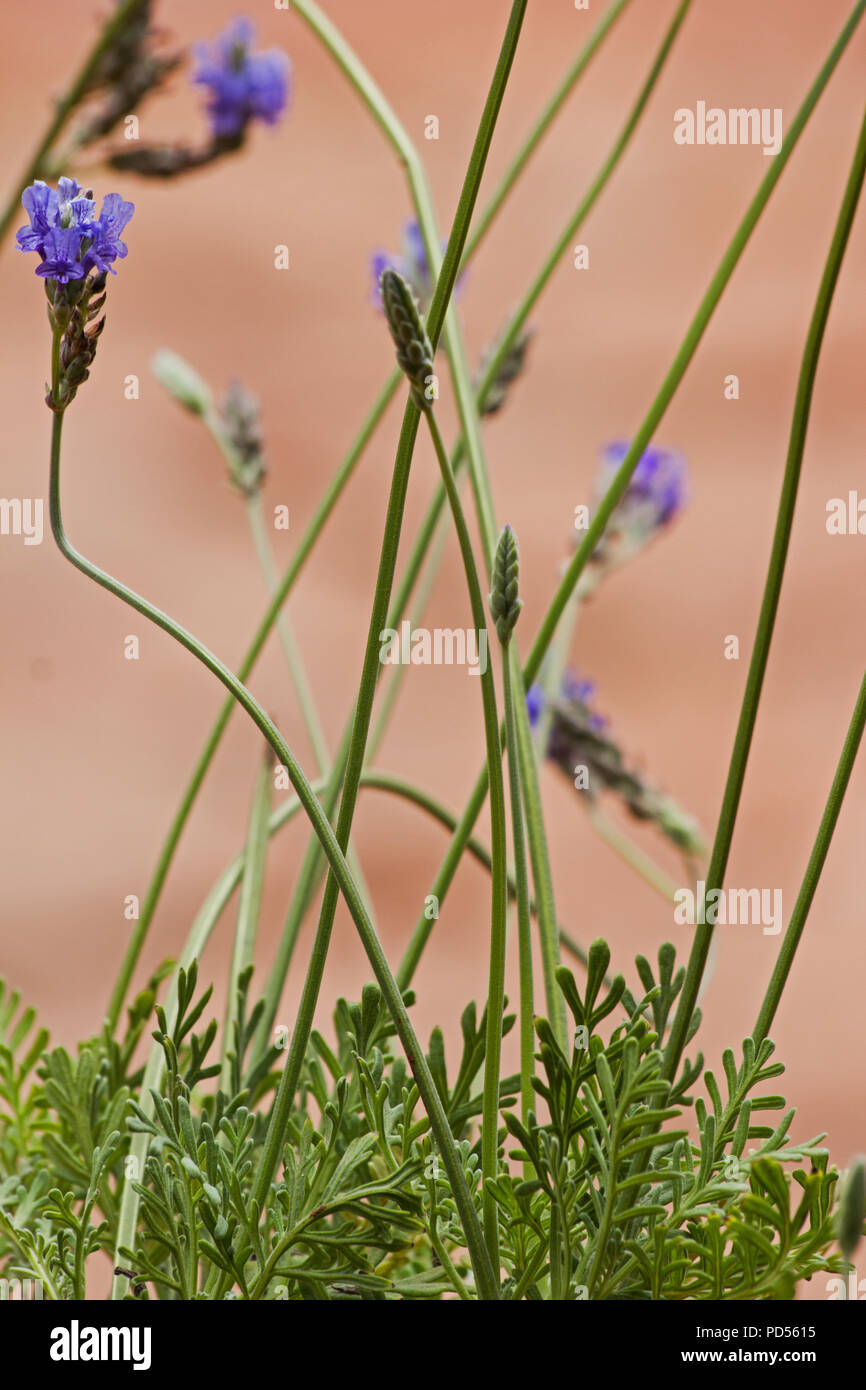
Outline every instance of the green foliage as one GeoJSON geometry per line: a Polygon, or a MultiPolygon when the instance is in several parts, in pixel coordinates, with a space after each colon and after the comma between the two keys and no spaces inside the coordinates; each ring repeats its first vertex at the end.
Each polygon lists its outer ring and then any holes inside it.
{"type": "MultiPolygon", "coordinates": [[[[251,970],[239,978],[230,1095],[212,1088],[221,1068],[210,1060],[218,1025],[206,1018],[212,990],[198,991],[196,964],[178,972],[176,1021],[154,1000],[159,979],[135,1001],[121,1045],[103,1037],[84,1043],[74,1058],[62,1047],[45,1053],[46,1037],[12,994],[3,1012],[0,1219],[0,1264],[10,1275],[40,1279],[47,1298],[81,1298],[87,1291],[88,1262],[101,1250],[113,1251],[122,1185],[132,1182],[141,1199],[135,1243],[120,1251],[132,1298],[376,1301],[476,1296],[458,1212],[412,1078],[377,986],[365,986],[360,1002],[337,1001],[331,1041],[314,1030],[298,1098],[285,1135],[282,1170],[261,1212],[251,1197],[281,1050],[247,1061],[261,1006],[248,1010],[251,970]],[[162,1086],[145,1097],[131,1055],[153,1016],[164,1065],[162,1086]],[[133,1134],[147,1134],[150,1149],[140,1174],[127,1148],[133,1134]]],[[[492,1188],[501,1218],[505,1299],[788,1299],[801,1279],[843,1267],[840,1257],[827,1254],[834,1238],[836,1174],[818,1140],[797,1144],[788,1138],[794,1112],[766,1086],[783,1071],[770,1041],[723,1053],[721,1077],[688,1058],[673,1082],[663,1079],[660,1043],[684,980],[669,944],[659,950],[657,973],[638,956],[639,997],[608,973],[610,949],[600,940],[591,946],[583,991],[569,969],[558,970],[558,982],[573,1022],[574,1044],[567,1056],[544,1018],[536,1020],[538,1112],[523,1122],[513,1110],[520,1078],[502,1082],[503,1160],[492,1188]],[[782,1116],[775,1128],[759,1118],[775,1110],[782,1116]],[[699,1082],[708,1096],[691,1097],[699,1082]]],[[[450,1075],[441,1029],[432,1033],[426,1057],[456,1138],[470,1190],[480,1210],[478,1118],[487,1021],[471,1004],[463,1013],[461,1059],[450,1075]]]]}

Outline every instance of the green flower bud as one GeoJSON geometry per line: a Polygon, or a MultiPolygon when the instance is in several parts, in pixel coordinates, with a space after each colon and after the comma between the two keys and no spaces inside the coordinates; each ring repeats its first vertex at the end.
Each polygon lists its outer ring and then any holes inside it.
{"type": "Polygon", "coordinates": [[[205,415],[212,409],[212,396],[208,387],[189,364],[178,355],[166,348],[157,352],[152,361],[151,368],[158,381],[170,392],[179,403],[194,414],[205,415]]]}
{"type": "Polygon", "coordinates": [[[522,602],[519,597],[519,552],[516,538],[510,526],[505,526],[498,540],[493,569],[493,587],[489,597],[491,613],[494,619],[497,633],[502,646],[507,645],[522,608],[522,602]]]}
{"type": "Polygon", "coordinates": [[[389,266],[382,273],[380,284],[383,309],[396,350],[398,364],[411,384],[413,397],[420,410],[429,411],[433,403],[426,393],[434,370],[433,351],[417,302],[408,283],[389,266]]]}

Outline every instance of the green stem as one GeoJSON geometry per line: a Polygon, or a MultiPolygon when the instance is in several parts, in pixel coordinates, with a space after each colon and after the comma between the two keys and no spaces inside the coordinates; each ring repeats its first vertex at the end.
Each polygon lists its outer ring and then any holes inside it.
{"type": "MultiPolygon", "coordinates": [[[[165,840],[110,1000],[107,1020],[112,1028],[116,1026],[180,839],[235,706],[230,698],[225,704],[195,768],[165,840]]],[[[327,520],[402,380],[402,373],[394,371],[378,397],[338,473],[332,481],[263,620],[238,673],[244,681],[252,671],[279,612],[327,520]]],[[[445,491],[440,485],[424,520],[393,606],[396,615],[387,625],[396,626],[402,617],[436,524],[445,504],[445,491]]],[[[300,915],[304,914],[323,862],[315,838],[310,845],[311,871],[298,877],[308,884],[300,915]]],[[[495,218],[484,213],[461,262],[461,268],[474,255],[495,218]]],[[[351,722],[335,761],[335,780],[331,811],[335,808],[351,730],[351,722]]],[[[487,376],[488,384],[477,396],[480,404],[504,357],[504,345],[487,376]]],[[[300,925],[291,912],[283,936],[293,943],[300,925]]],[[[513,187],[525,161],[509,180],[509,187],[513,187]]],[[[455,457],[455,470],[460,464],[462,443],[455,457]]],[[[583,66],[572,75],[575,83],[583,66]]],[[[539,123],[546,129],[545,112],[539,123]]],[[[561,102],[553,98],[557,111],[561,102]]]]}
{"type": "MultiPolygon", "coordinates": [[[[775,624],[794,515],[817,366],[832,301],[866,171],[866,119],[865,115],[813,310],[799,371],[787,454],[768,569],[749,669],[706,881],[706,893],[720,890],[723,883],[775,624]]],[[[664,1075],[671,1080],[678,1069],[713,935],[713,925],[697,925],[685,979],[665,1052],[664,1075]]],[[[861,1],[843,33],[844,38],[866,7],[866,0],[861,1]]],[[[791,141],[802,111],[796,119],[787,139],[791,141]]],[[[774,164],[786,153],[784,145],[774,164]]],[[[834,48],[834,55],[840,51],[841,39],[834,48]]],[[[828,72],[829,60],[822,72],[828,72]]]]}
{"type": "Polygon", "coordinates": [[[591,802],[587,814],[594,830],[604,842],[659,894],[669,902],[673,902],[678,886],[652,859],[609,819],[602,809],[591,802]]]}
{"type": "MultiPolygon", "coordinates": [[[[296,10],[326,46],[391,144],[405,172],[432,276],[438,280],[450,274],[452,259],[462,260],[465,236],[458,249],[449,243],[443,261],[433,205],[422,161],[387,99],[340,33],[312,0],[297,0],[296,10]]],[[[487,478],[479,420],[462,338],[454,312],[443,313],[445,344],[477,508],[486,567],[490,566],[497,533],[487,478]]],[[[480,181],[514,56],[528,0],[513,0],[510,16],[467,172],[467,182],[480,181]]],[[[435,321],[432,306],[428,328],[434,346],[441,326],[435,321]]]]}
{"type": "Polygon", "coordinates": [[[466,520],[444,442],[432,409],[426,415],[457,535],[465,572],[473,620],[483,658],[479,665],[484,717],[488,779],[491,795],[492,904],[486,1039],[481,1136],[481,1163],[485,1238],[494,1270],[499,1268],[498,1206],[490,1186],[497,1175],[498,1155],[499,1095],[505,976],[507,903],[507,855],[505,802],[495,685],[489,656],[489,642],[484,603],[466,520]]]}
{"type": "MultiPolygon", "coordinates": [[[[127,948],[110,1000],[107,1017],[110,1032],[115,1029],[179,842],[200,790],[236,706],[235,698],[230,696],[225,702],[212,729],[175,814],[142,905],[140,918],[127,948]]],[[[363,426],[321,500],[238,669],[238,677],[243,683],[251,673],[284,604],[376,428],[402,379],[402,374],[398,369],[392,375],[371,409],[363,426]]]]}
{"type": "MultiPolygon", "coordinates": [[[[323,731],[302,655],[291,625],[288,614],[283,608],[277,620],[278,633],[319,771],[324,777],[332,773],[333,766],[326,738],[323,731]]],[[[279,579],[265,525],[260,493],[257,491],[248,498],[248,514],[255,547],[266,583],[272,595],[278,591],[279,579]]],[[[352,845],[348,845],[346,855],[347,861],[362,894],[368,914],[375,923],[372,896],[367,885],[358,857],[352,845]]]]}
{"type": "MultiPolygon", "coordinates": [[[[406,406],[393,474],[378,571],[336,831],[337,845],[348,845],[365,757],[374,695],[379,672],[380,635],[388,613],[412,455],[419,422],[419,413],[410,396],[406,406]]],[[[516,47],[526,0],[515,0],[477,133],[427,321],[428,336],[435,350],[454,286],[507,78],[516,47]]],[[[254,1191],[260,1205],[264,1202],[278,1159],[281,1142],[302,1069],[330,941],[338,898],[338,883],[329,872],[291,1046],[281,1077],[254,1191]]],[[[338,34],[310,0],[297,0],[296,8],[307,16],[315,14],[341,64],[348,63],[364,99],[387,111],[383,98],[338,34]]],[[[475,1264],[480,1293],[483,1298],[498,1298],[498,1273],[489,1263],[484,1269],[475,1264]]]]}
{"type": "Polygon", "coordinates": [[[230,1053],[235,1046],[234,1030],[237,1019],[238,983],[242,972],[254,962],[255,947],[260,911],[268,842],[268,826],[273,785],[272,776],[273,758],[268,747],[257,773],[248,830],[237,924],[231,961],[222,1044],[220,1084],[226,1095],[231,1095],[232,1073],[230,1053]]]}
{"type": "MultiPolygon", "coordinates": [[[[330,769],[330,755],[304,662],[288,613],[284,607],[277,620],[277,630],[319,773],[324,774],[330,769]]],[[[259,563],[271,596],[278,590],[279,580],[266,528],[260,492],[256,491],[247,497],[247,511],[250,528],[259,563]]]]}
{"type": "MultiPolygon", "coordinates": [[[[340,847],[314,793],[287,745],[260,705],[234,674],[213,654],[180,625],[77,552],[65,536],[60,501],[60,454],[63,414],[53,414],[50,491],[50,517],[53,536],[62,554],[79,570],[178,641],[224,684],[260,730],[286,770],[304,809],[320,839],[333,872],[332,877],[346,901],[405,1052],[441,1154],[464,1231],[480,1296],[495,1299],[498,1286],[487,1253],[447,1116],[397,986],[340,847]]],[[[285,1130],[270,1126],[256,1190],[261,1191],[261,1171],[275,1171],[285,1130]]],[[[131,1182],[124,1189],[119,1229],[135,1231],[138,1201],[131,1182]]],[[[257,1200],[262,1207],[268,1188],[257,1200]]]]}
{"type": "Polygon", "coordinates": [[[756,1047],[767,1037],[789,975],[827,855],[866,723],[866,676],[864,676],[821,821],[804,876],[779,953],[753,1032],[756,1047]]]}
{"type": "MultiPolygon", "coordinates": [[[[513,851],[517,892],[520,998],[521,1113],[524,1125],[535,1106],[533,1086],[535,1041],[534,1024],[534,1003],[529,896],[519,767],[520,761],[514,690],[509,647],[514,645],[513,641],[502,648],[502,675],[505,711],[506,742],[512,827],[513,851]]],[[[521,683],[519,703],[523,704],[521,683]]],[[[531,1164],[524,1175],[529,1177],[531,1164]]]]}
{"type": "Polygon", "coordinates": [[[522,301],[512,315],[487,364],[478,388],[482,400],[497,375],[507,355],[517,341],[541,295],[559,266],[573,239],[594,207],[620,162],[639,124],[692,0],[681,0],[634,105],[620,133],[598,172],[556,241],[522,301]]]}
{"type": "MultiPolygon", "coordinates": [[[[116,1025],[182,833],[234,707],[234,702],[229,700],[225,705],[204,749],[170,828],[144,901],[140,918],[124,959],[109,1006],[108,1020],[112,1027],[116,1025]]],[[[264,618],[251,648],[239,670],[240,679],[246,680],[255,663],[280,609],[310,551],[402,379],[401,372],[392,373],[351,448],[348,456],[329,488],[273,603],[264,618]]],[[[503,181],[507,186],[501,197],[494,195],[495,207],[484,212],[462,258],[461,267],[474,255],[525,165],[529,154],[536,147],[567,95],[568,76],[547,108],[503,181]]],[[[585,62],[577,61],[569,76],[572,88],[610,26],[606,15],[595,42],[590,38],[585,62]]],[[[430,532],[444,505],[444,490],[440,487],[428,517],[430,532]]],[[[419,566],[423,559],[426,522],[412,558],[419,566]]],[[[408,595],[414,583],[411,560],[404,592],[408,595]]],[[[314,840],[311,845],[317,873],[322,862],[314,840]]],[[[405,596],[398,610],[402,614],[408,600],[405,596]]]]}
{"type": "MultiPolygon", "coordinates": [[[[623,155],[639,123],[691,1],[681,0],[637,100],[619,136],[595,178],[562,232],[522,301],[511,317],[508,324],[487,364],[477,391],[478,400],[483,402],[504,361],[526,324],[530,314],[560,262],[565,250],[606,186],[623,155]]],[[[397,975],[404,987],[410,982],[434,925],[421,913],[397,975]]],[[[545,975],[546,998],[552,1025],[564,1026],[564,1013],[559,992],[554,983],[551,944],[555,950],[555,938],[549,932],[546,938],[548,954],[545,975]]],[[[450,885],[462,852],[457,846],[445,859],[431,891],[441,899],[450,885]]],[[[486,784],[478,781],[458,833],[462,836],[474,825],[486,794],[486,784]]],[[[562,615],[558,613],[546,641],[544,651],[550,645],[562,615]]],[[[530,851],[532,855],[535,825],[530,823],[530,851]]],[[[532,787],[533,783],[524,777],[524,786],[532,787]]],[[[540,853],[541,845],[536,841],[535,852],[540,853]]]]}
{"type": "Polygon", "coordinates": [[[121,0],[114,12],[106,22],[95,44],[68,90],[55,106],[55,113],[5,209],[0,217],[0,243],[5,236],[20,206],[21,193],[45,172],[45,161],[68,118],[84,97],[107,50],[125,26],[130,15],[140,0],[121,0]]]}
{"type": "MultiPolygon", "coordinates": [[[[761,215],[819,99],[831,77],[866,8],[866,0],[859,0],[795,117],[787,135],[718,268],[666,376],[619,469],[593,517],[582,541],[570,562],[536,636],[522,673],[526,690],[535,679],[565,609],[586,564],[595,549],[642,456],[686,372],[721,297],[761,215]]],[[[485,801],[487,790],[486,765],[479,776],[431,890],[441,904],[446,896],[465,845],[485,801]]],[[[403,989],[408,987],[424,945],[418,941],[429,924],[421,919],[396,975],[403,989]]]]}
{"type": "MultiPolygon", "coordinates": [[[[434,586],[450,534],[444,513],[439,513],[414,605],[409,620],[412,631],[421,623],[434,586]]],[[[374,759],[378,751],[392,715],[407,667],[402,663],[398,663],[390,670],[388,681],[383,680],[384,694],[380,701],[377,716],[368,745],[368,760],[374,759]]],[[[403,610],[399,594],[392,607],[400,614],[403,610]]]]}
{"type": "Polygon", "coordinates": [[[471,257],[489,230],[506,199],[569,95],[630,0],[614,0],[596,27],[575,61],[570,67],[503,176],[485,209],[474,225],[467,245],[464,262],[471,257]]]}

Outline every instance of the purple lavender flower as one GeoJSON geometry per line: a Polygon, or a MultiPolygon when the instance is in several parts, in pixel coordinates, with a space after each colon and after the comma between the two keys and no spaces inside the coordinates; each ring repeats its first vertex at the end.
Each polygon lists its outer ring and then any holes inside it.
{"type": "MultiPolygon", "coordinates": [[[[392,253],[379,249],[371,256],[371,269],[373,277],[372,299],[377,308],[382,308],[380,284],[382,272],[388,268],[393,269],[409,284],[424,311],[429,307],[435,287],[423,236],[417,220],[411,219],[404,223],[402,238],[402,253],[392,253]]],[[[465,277],[465,273],[458,277],[455,287],[455,296],[461,291],[465,277]]],[[[443,253],[447,244],[443,243],[443,253]]]]}
{"type": "MultiPolygon", "coordinates": [[[[617,505],[580,581],[578,592],[582,598],[588,597],[605,575],[630,559],[674,519],[688,500],[687,470],[684,458],[679,453],[658,447],[650,447],[641,456],[625,492],[617,505]]],[[[594,506],[598,507],[630,448],[629,442],[617,441],[607,445],[602,451],[595,489],[594,506]]]]}
{"type": "Polygon", "coordinates": [[[38,276],[55,281],[59,284],[66,284],[70,281],[83,279],[86,272],[79,260],[82,237],[80,228],[73,225],[67,227],[55,226],[49,228],[38,247],[42,260],[36,271],[38,276]]]}
{"type": "Polygon", "coordinates": [[[100,272],[110,271],[114,275],[113,261],[127,256],[129,250],[120,236],[134,213],[134,205],[115,192],[105,196],[100,217],[91,224],[87,234],[93,239],[85,255],[85,266],[89,269],[92,265],[100,272]]]}
{"type": "MultiPolygon", "coordinates": [[[[632,510],[646,515],[644,523],[656,530],[666,525],[681,509],[687,499],[687,472],[685,462],[679,453],[651,446],[642,454],[612,521],[632,510]]],[[[607,444],[602,453],[601,465],[597,482],[597,500],[600,500],[627,454],[630,444],[624,440],[607,444]]]]}
{"type": "Polygon", "coordinates": [[[30,218],[30,224],[17,232],[17,245],[23,252],[35,251],[41,258],[36,274],[61,285],[84,279],[91,270],[114,273],[112,262],[127,255],[127,248],[120,235],[134,213],[134,205],[115,193],[106,195],[100,216],[95,218],[95,205],[89,194],[83,194],[77,180],[62,177],[56,191],[42,181],[37,181],[23,192],[22,203],[30,218]]]}
{"type": "Polygon", "coordinates": [[[254,26],[247,18],[238,18],[210,43],[202,43],[194,46],[198,65],[192,81],[209,89],[208,111],[214,137],[232,139],[242,135],[250,121],[257,119],[275,125],[289,100],[291,66],[287,55],[277,48],[260,53],[250,52],[255,36],[254,26]]]}
{"type": "Polygon", "coordinates": [[[531,686],[526,695],[526,703],[530,726],[535,728],[547,703],[547,696],[541,684],[536,682],[531,686]]]}
{"type": "MultiPolygon", "coordinates": [[[[582,679],[574,670],[567,670],[563,675],[561,683],[561,698],[564,703],[582,706],[588,727],[595,731],[603,729],[607,723],[606,717],[596,713],[589,708],[597,689],[595,681],[582,679]]],[[[535,682],[526,694],[527,709],[531,728],[536,727],[543,711],[549,703],[549,698],[542,684],[535,682]]]]}

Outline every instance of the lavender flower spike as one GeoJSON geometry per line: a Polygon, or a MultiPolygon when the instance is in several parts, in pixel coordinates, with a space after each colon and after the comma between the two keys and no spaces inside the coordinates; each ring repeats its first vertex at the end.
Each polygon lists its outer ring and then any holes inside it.
{"type": "Polygon", "coordinates": [[[17,232],[17,246],[24,252],[36,252],[41,260],[35,273],[44,280],[49,304],[49,317],[54,334],[59,338],[58,372],[46,399],[51,410],[64,411],[88,376],[105,320],[100,316],[104,305],[107,272],[115,274],[113,261],[125,258],[129,250],[120,236],[134,213],[134,205],[115,193],[106,195],[99,218],[95,214],[95,204],[89,190],[83,193],[76,179],[60,178],[56,190],[38,180],[23,192],[22,202],[31,222],[17,232]]]}
{"type": "Polygon", "coordinates": [[[291,66],[287,56],[280,48],[258,53],[251,52],[255,37],[254,25],[247,18],[239,18],[211,42],[195,45],[195,52],[198,64],[192,81],[209,89],[208,112],[214,137],[218,139],[233,139],[241,137],[250,121],[257,120],[274,125],[288,104],[290,90],[291,66]]]}

